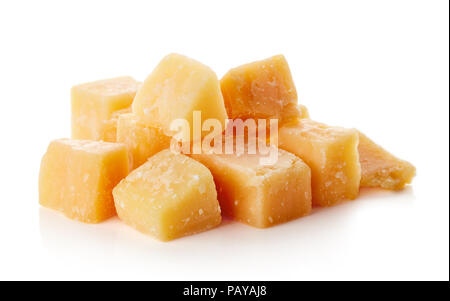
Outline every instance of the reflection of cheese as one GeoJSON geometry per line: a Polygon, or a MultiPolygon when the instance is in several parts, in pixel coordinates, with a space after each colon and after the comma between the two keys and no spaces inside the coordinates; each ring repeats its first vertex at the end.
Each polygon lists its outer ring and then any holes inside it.
{"type": "Polygon", "coordinates": [[[117,119],[115,112],[130,107],[140,83],[129,77],[121,77],[117,78],[103,80],[82,84],[72,87],[71,92],[72,128],[72,139],[104,140],[103,141],[115,142],[115,131],[117,119]]]}
{"type": "Polygon", "coordinates": [[[353,199],[358,196],[361,176],[361,169],[359,161],[358,148],[358,132],[353,129],[347,129],[336,127],[330,127],[308,119],[300,119],[297,124],[283,127],[279,129],[279,147],[293,153],[303,159],[310,166],[312,173],[312,183],[313,205],[326,206],[334,205],[344,200],[353,199]]]}
{"type": "Polygon", "coordinates": [[[60,211],[70,218],[89,223],[98,223],[116,214],[112,195],[112,189],[128,172],[128,160],[125,145],[98,141],[60,139],[51,142],[46,153],[42,159],[39,178],[39,200],[41,205],[60,211]]]}
{"type": "Polygon", "coordinates": [[[182,154],[175,154],[168,150],[163,150],[152,157],[145,163],[133,171],[113,189],[113,193],[118,216],[126,223],[142,232],[150,234],[163,241],[174,239],[179,237],[204,231],[217,226],[221,221],[220,208],[218,203],[216,190],[211,172],[204,166],[198,162],[182,154]]]}
{"type": "Polygon", "coordinates": [[[260,161],[262,155],[251,155],[247,153],[239,156],[234,154],[230,155],[202,154],[192,155],[193,158],[204,164],[211,170],[217,187],[219,201],[224,214],[244,223],[261,228],[268,227],[294,219],[308,214],[311,209],[311,175],[309,167],[300,159],[291,153],[279,149],[277,162],[271,166],[261,166],[260,161]]]}

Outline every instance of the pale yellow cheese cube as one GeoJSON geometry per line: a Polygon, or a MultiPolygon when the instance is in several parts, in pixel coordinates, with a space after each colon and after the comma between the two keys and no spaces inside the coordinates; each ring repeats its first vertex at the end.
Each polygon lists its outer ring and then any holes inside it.
{"type": "Polygon", "coordinates": [[[120,144],[97,141],[62,139],[51,142],[42,160],[39,177],[39,202],[43,206],[60,211],[69,218],[88,223],[95,223],[100,222],[116,214],[112,193],[113,187],[128,174],[128,162],[126,146],[120,144]]]}
{"type": "Polygon", "coordinates": [[[193,111],[200,111],[202,120],[213,118],[219,120],[223,129],[227,115],[217,76],[210,68],[194,60],[178,54],[170,54],[166,56],[146,79],[143,84],[141,89],[137,93],[132,105],[132,111],[141,118],[144,124],[162,129],[166,135],[172,136],[178,130],[171,128],[172,122],[177,119],[183,119],[189,122],[191,132],[193,128],[193,111]]]}
{"type": "Polygon", "coordinates": [[[115,143],[115,130],[117,119],[114,115],[115,112],[130,107],[136,93],[141,84],[130,77],[119,77],[110,79],[103,80],[82,84],[72,87],[71,92],[72,133],[72,139],[101,140],[115,143]]]}
{"type": "Polygon", "coordinates": [[[160,129],[144,125],[136,115],[132,113],[128,113],[126,114],[122,114],[118,117],[117,128],[117,142],[125,144],[127,146],[130,160],[130,170],[134,169],[145,163],[149,157],[170,146],[170,137],[164,135],[160,129]]]}
{"type": "Polygon", "coordinates": [[[220,82],[223,95],[228,115],[233,119],[239,118],[244,120],[250,118],[278,119],[280,124],[286,123],[293,119],[297,119],[300,115],[297,105],[297,93],[295,85],[293,81],[288,63],[283,55],[277,55],[266,59],[246,64],[239,66],[228,71],[222,78],[220,82]]]}
{"type": "Polygon", "coordinates": [[[301,119],[295,124],[281,127],[279,131],[279,147],[292,153],[303,159],[310,166],[312,173],[312,183],[313,205],[324,206],[328,206],[335,205],[345,200],[355,199],[359,193],[359,189],[361,177],[361,168],[359,160],[358,145],[359,139],[358,132],[353,129],[348,129],[337,127],[332,127],[307,119],[301,119]]]}
{"type": "Polygon", "coordinates": [[[193,154],[192,157],[207,166],[212,172],[218,192],[219,201],[224,215],[231,217],[236,220],[258,228],[264,228],[289,221],[309,214],[311,210],[311,170],[301,159],[290,153],[282,150],[278,150],[278,158],[275,164],[265,167],[261,163],[262,154],[244,154],[240,155],[232,154],[193,154]]]}
{"type": "Polygon", "coordinates": [[[140,231],[151,235],[161,240],[165,241],[211,229],[221,223],[221,217],[217,194],[212,175],[204,165],[182,154],[175,154],[168,150],[163,150],[153,156],[145,163],[133,171],[114,188],[113,192],[116,209],[121,220],[140,231]]]}

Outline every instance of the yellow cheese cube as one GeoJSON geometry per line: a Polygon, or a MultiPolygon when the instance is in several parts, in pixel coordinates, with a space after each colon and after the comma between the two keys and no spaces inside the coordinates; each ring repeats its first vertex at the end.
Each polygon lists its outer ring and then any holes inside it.
{"type": "Polygon", "coordinates": [[[131,113],[126,114],[121,114],[118,119],[117,126],[117,142],[125,144],[127,147],[130,160],[130,170],[138,167],[144,163],[149,157],[170,146],[170,138],[162,133],[160,129],[155,128],[144,125],[135,114],[131,113]]]}
{"type": "Polygon", "coordinates": [[[415,175],[415,168],[411,163],[397,158],[371,140],[363,134],[359,132],[359,146],[358,148],[360,157],[361,169],[361,187],[378,187],[395,190],[402,189],[405,185],[410,183],[415,175]]]}
{"type": "Polygon", "coordinates": [[[104,137],[103,141],[112,142],[118,142],[117,139],[117,131],[119,116],[126,114],[131,113],[131,107],[130,107],[123,109],[113,112],[110,119],[104,121],[104,137]]]}
{"type": "Polygon", "coordinates": [[[224,214],[236,220],[258,228],[265,228],[310,214],[311,206],[311,175],[310,168],[299,158],[294,155],[279,149],[277,162],[271,166],[262,166],[260,160],[263,155],[257,154],[230,155],[206,154],[193,154],[193,158],[201,162],[211,170],[217,187],[219,201],[224,214]]]}
{"type": "Polygon", "coordinates": [[[330,127],[308,119],[300,119],[296,125],[291,125],[280,128],[279,133],[279,144],[281,148],[293,153],[303,159],[311,169],[312,173],[312,185],[313,205],[324,206],[329,206],[337,204],[344,200],[353,199],[358,195],[361,176],[361,169],[359,161],[358,148],[358,132],[353,129],[347,129],[336,127],[330,127]]]}
{"type": "Polygon", "coordinates": [[[126,147],[121,144],[96,141],[61,139],[51,142],[42,160],[39,178],[39,202],[43,206],[60,211],[69,218],[88,223],[98,223],[116,214],[112,193],[113,187],[128,174],[128,161],[126,147]]]}
{"type": "Polygon", "coordinates": [[[171,123],[176,119],[183,119],[188,121],[192,131],[193,127],[193,111],[200,111],[202,120],[215,118],[219,120],[223,129],[227,116],[222,95],[220,91],[219,82],[215,73],[208,67],[196,61],[181,55],[175,54],[170,54],[164,58],[144,82],[141,89],[137,93],[132,105],[133,113],[139,116],[146,125],[163,129],[164,133],[170,136],[173,135],[175,130],[171,129],[171,123]]]}
{"type": "Polygon", "coordinates": [[[119,77],[82,84],[72,87],[71,92],[72,132],[72,139],[102,140],[105,141],[115,142],[115,123],[117,119],[113,116],[114,112],[130,107],[134,97],[139,87],[140,83],[129,77],[119,77]]]}
{"type": "Polygon", "coordinates": [[[301,116],[297,106],[297,93],[288,64],[283,55],[277,55],[264,60],[258,61],[240,66],[232,69],[225,74],[221,80],[221,87],[228,115],[233,119],[240,118],[244,120],[249,118],[260,119],[264,119],[277,118],[281,124],[297,117],[301,116]]]}
{"type": "Polygon", "coordinates": [[[220,207],[218,202],[216,190],[212,176],[209,170],[198,162],[182,154],[175,154],[168,150],[164,150],[151,157],[145,163],[133,171],[114,188],[113,192],[115,204],[118,215],[124,222],[142,232],[152,235],[161,240],[165,241],[211,229],[221,223],[220,207]]]}

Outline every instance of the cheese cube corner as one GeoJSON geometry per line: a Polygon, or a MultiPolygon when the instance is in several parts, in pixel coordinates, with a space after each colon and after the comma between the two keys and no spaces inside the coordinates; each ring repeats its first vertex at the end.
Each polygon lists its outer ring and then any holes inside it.
{"type": "Polygon", "coordinates": [[[307,107],[303,105],[299,105],[298,107],[300,112],[300,119],[310,119],[310,115],[309,111],[307,107]]]}
{"type": "Polygon", "coordinates": [[[211,173],[204,165],[184,155],[173,153],[169,150],[163,150],[153,156],[145,163],[133,171],[114,188],[113,192],[115,204],[119,218],[127,224],[144,233],[152,235],[162,241],[166,241],[208,230],[221,223],[221,212],[217,198],[217,193],[211,173]]]}
{"type": "Polygon", "coordinates": [[[376,187],[393,190],[398,190],[404,188],[407,184],[411,183],[416,171],[415,167],[410,163],[404,160],[399,159],[387,151],[360,132],[359,135],[359,145],[358,147],[360,159],[362,176],[361,177],[361,187],[376,187]]]}
{"type": "Polygon", "coordinates": [[[117,112],[129,108],[140,85],[140,83],[130,77],[119,77],[110,79],[95,81],[74,86],[71,90],[72,138],[86,140],[101,140],[115,143],[116,135],[117,112]]]}
{"type": "Polygon", "coordinates": [[[128,162],[127,151],[124,145],[120,144],[97,141],[62,139],[51,142],[41,162],[39,178],[39,201],[42,206],[60,211],[69,218],[88,223],[98,223],[116,214],[112,193],[113,187],[128,174],[128,162]]]}
{"type": "Polygon", "coordinates": [[[312,175],[312,199],[313,205],[322,206],[331,206],[342,202],[342,201],[355,199],[358,196],[361,177],[361,169],[358,150],[359,136],[356,130],[337,127],[332,127],[307,119],[300,119],[297,124],[281,127],[279,131],[279,142],[280,148],[289,151],[303,159],[311,169],[312,175]]]}

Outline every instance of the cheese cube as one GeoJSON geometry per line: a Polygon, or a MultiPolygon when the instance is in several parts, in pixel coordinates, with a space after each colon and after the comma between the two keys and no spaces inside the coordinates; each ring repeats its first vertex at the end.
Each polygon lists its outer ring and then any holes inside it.
{"type": "Polygon", "coordinates": [[[88,223],[98,223],[116,214],[112,193],[113,187],[128,174],[128,161],[126,147],[121,144],[96,141],[60,139],[51,142],[42,160],[39,177],[39,202],[43,206],[60,211],[69,218],[88,223]]]}
{"type": "Polygon", "coordinates": [[[277,55],[266,59],[243,65],[232,69],[225,74],[220,82],[227,112],[229,117],[233,119],[240,118],[244,120],[249,118],[260,119],[267,119],[274,118],[278,119],[280,124],[299,117],[300,113],[297,106],[297,93],[288,64],[283,55],[277,55]]]}
{"type": "Polygon", "coordinates": [[[152,235],[161,240],[165,241],[211,229],[221,223],[221,215],[215,185],[210,171],[200,163],[182,154],[175,154],[168,150],[163,150],[153,156],[145,163],[133,171],[114,188],[113,193],[118,215],[124,222],[142,232],[152,235]]]}
{"type": "Polygon", "coordinates": [[[127,146],[130,162],[130,170],[134,169],[146,162],[149,157],[170,146],[170,138],[162,133],[160,129],[155,128],[144,125],[135,114],[131,113],[126,114],[121,114],[118,119],[117,126],[117,142],[125,144],[127,146]]]}
{"type": "Polygon", "coordinates": [[[114,116],[114,112],[130,107],[137,90],[141,84],[130,77],[119,77],[110,79],[103,80],[82,84],[72,87],[71,92],[72,131],[72,138],[76,139],[99,140],[115,142],[115,128],[116,120],[114,116]]]}
{"type": "Polygon", "coordinates": [[[411,163],[397,158],[371,140],[363,134],[359,132],[359,148],[358,146],[361,168],[361,187],[378,187],[386,189],[396,190],[404,188],[405,185],[410,183],[415,175],[415,168],[411,163]]]}
{"type": "Polygon", "coordinates": [[[142,87],[137,93],[132,105],[133,112],[140,117],[144,124],[154,127],[161,128],[166,135],[172,136],[176,130],[171,129],[171,123],[176,119],[183,119],[188,121],[192,131],[193,127],[193,111],[200,111],[202,120],[211,119],[218,119],[223,129],[227,116],[220,89],[219,82],[215,73],[208,67],[196,61],[181,55],[175,54],[170,54],[165,57],[154,70],[145,80],[142,87]]]}
{"type": "Polygon", "coordinates": [[[118,142],[117,139],[117,130],[119,117],[124,114],[132,113],[131,112],[131,107],[130,107],[116,111],[111,114],[111,118],[109,120],[105,120],[104,125],[105,125],[104,132],[104,137],[103,141],[112,142],[118,142]]]}
{"type": "Polygon", "coordinates": [[[345,200],[354,199],[358,195],[361,176],[361,169],[359,161],[358,148],[358,132],[353,129],[347,129],[336,127],[330,127],[320,123],[307,119],[300,119],[296,125],[291,125],[280,128],[279,133],[279,147],[293,153],[303,159],[311,169],[312,173],[312,185],[313,205],[324,206],[329,206],[337,204],[345,200]]]}
{"type": "Polygon", "coordinates": [[[279,149],[277,162],[271,166],[262,166],[260,160],[262,155],[256,154],[229,155],[223,154],[193,154],[192,157],[207,166],[212,172],[218,192],[218,196],[222,211],[226,215],[236,220],[258,228],[264,228],[292,220],[309,214],[311,207],[311,175],[310,168],[299,158],[294,155],[279,149]]]}

